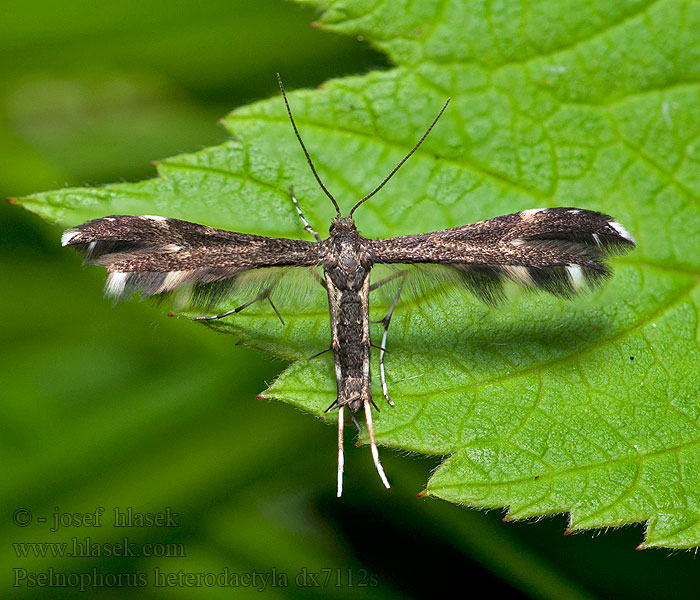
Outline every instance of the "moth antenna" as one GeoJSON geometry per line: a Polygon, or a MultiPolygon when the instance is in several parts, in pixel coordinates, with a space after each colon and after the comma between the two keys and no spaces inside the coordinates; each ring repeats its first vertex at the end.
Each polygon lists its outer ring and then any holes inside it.
{"type": "Polygon", "coordinates": [[[359,206],[378,192],[392,177],[419,147],[429,134],[447,107],[451,99],[449,97],[440,111],[426,131],[413,148],[384,179],[375,189],[361,199],[353,206],[348,215],[348,217],[352,217],[353,213],[359,206]]]}
{"type": "Polygon", "coordinates": [[[389,489],[390,485],[382,466],[379,457],[378,449],[375,441],[372,417],[371,409],[371,405],[369,401],[365,400],[364,405],[366,421],[370,442],[371,452],[376,469],[385,487],[389,489]]]}
{"type": "Polygon", "coordinates": [[[324,193],[328,196],[336,210],[338,217],[341,217],[341,211],[335,199],[326,187],[320,178],[304,143],[299,133],[293,117],[281,78],[279,73],[277,73],[277,78],[283,97],[287,111],[289,117],[294,131],[297,138],[305,155],[312,172],[324,193]]]}
{"type": "Polygon", "coordinates": [[[338,462],[337,485],[337,496],[339,499],[342,495],[343,480],[344,460],[343,440],[344,422],[344,406],[340,406],[338,412],[338,462]]]}

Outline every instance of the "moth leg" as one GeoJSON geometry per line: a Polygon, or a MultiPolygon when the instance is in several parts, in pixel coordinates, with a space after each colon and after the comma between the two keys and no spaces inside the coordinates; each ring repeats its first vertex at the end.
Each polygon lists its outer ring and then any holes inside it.
{"type": "MultiPolygon", "coordinates": [[[[338,405],[338,459],[337,482],[337,497],[342,497],[344,463],[344,414],[345,404],[338,404],[337,398],[324,412],[328,412],[338,405]]],[[[370,442],[371,451],[375,467],[385,487],[389,490],[390,486],[379,458],[378,448],[375,441],[372,414],[372,410],[370,401],[365,400],[364,404],[365,412],[365,416],[370,442]]],[[[359,432],[360,427],[352,412],[350,412],[353,421],[359,432]]]]}
{"type": "Polygon", "coordinates": [[[384,471],[379,458],[378,448],[375,441],[373,423],[372,418],[371,405],[369,401],[365,400],[364,405],[366,421],[370,442],[371,451],[375,467],[385,487],[389,489],[390,485],[384,471]]]}
{"type": "Polygon", "coordinates": [[[279,319],[282,325],[286,325],[281,315],[278,310],[273,303],[269,295],[269,289],[266,297],[268,301],[279,319]]]}
{"type": "Polygon", "coordinates": [[[352,421],[354,425],[358,432],[359,433],[361,433],[361,427],[355,416],[355,415],[351,410],[349,413],[352,421]]]}
{"type": "Polygon", "coordinates": [[[386,346],[388,330],[391,319],[399,299],[404,283],[404,273],[400,272],[376,283],[375,289],[387,282],[398,277],[402,277],[399,287],[386,316],[378,322],[383,323],[383,333],[381,342],[378,347],[380,351],[379,363],[380,367],[380,378],[384,397],[390,406],[394,406],[394,402],[391,399],[388,393],[388,388],[386,382],[386,375],[384,363],[384,358],[387,351],[386,346]]]}
{"type": "Polygon", "coordinates": [[[339,499],[342,495],[344,460],[343,433],[344,429],[344,406],[340,405],[338,411],[338,460],[337,483],[337,496],[339,499]]]}
{"type": "Polygon", "coordinates": [[[312,272],[313,276],[324,289],[327,289],[327,285],[325,279],[320,276],[314,269],[312,272]]]}
{"type": "MultiPolygon", "coordinates": [[[[340,406],[344,406],[346,404],[340,405],[338,399],[335,399],[331,404],[323,413],[327,413],[334,409],[337,405],[340,409],[340,406]]],[[[359,432],[361,432],[361,428],[359,423],[355,417],[354,413],[351,411],[349,411],[350,417],[353,423],[359,432]]]]}
{"type": "MultiPolygon", "coordinates": [[[[311,360],[320,356],[333,349],[330,347],[328,348],[323,350],[307,358],[307,360],[311,360]]],[[[333,406],[332,404],[331,408],[333,406]]]]}
{"type": "Polygon", "coordinates": [[[370,286],[370,292],[375,290],[389,282],[395,280],[393,279],[402,278],[406,276],[406,270],[401,270],[371,285],[370,286]]]}
{"type": "Polygon", "coordinates": [[[242,305],[218,315],[209,315],[196,317],[192,318],[192,321],[200,321],[217,320],[240,312],[256,302],[267,299],[283,325],[285,324],[279,312],[272,302],[269,296],[273,288],[268,288],[256,297],[242,305]]]}
{"type": "Polygon", "coordinates": [[[293,185],[290,185],[290,192],[291,198],[293,202],[297,212],[303,224],[306,231],[312,234],[315,238],[317,242],[321,242],[320,236],[312,227],[303,214],[300,208],[297,200],[294,194],[293,185]]]}

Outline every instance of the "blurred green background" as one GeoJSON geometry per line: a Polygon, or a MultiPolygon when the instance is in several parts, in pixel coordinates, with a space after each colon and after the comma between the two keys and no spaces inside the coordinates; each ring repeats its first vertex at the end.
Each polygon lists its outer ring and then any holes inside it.
{"type": "MultiPolygon", "coordinates": [[[[278,586],[263,590],[269,597],[326,596],[417,597],[455,586],[468,595],[487,585],[489,594],[539,598],[696,598],[696,563],[691,553],[633,552],[642,537],[641,525],[614,532],[563,537],[567,519],[560,515],[535,523],[502,523],[501,511],[481,512],[416,497],[439,459],[383,451],[382,457],[394,487],[388,492],[381,487],[366,449],[348,451],[346,489],[342,501],[335,498],[336,430],[284,404],[255,398],[285,365],[247,349],[234,347],[226,337],[166,316],[163,310],[138,301],[113,305],[102,298],[103,271],[82,268],[78,255],[60,249],[60,229],[12,205],[0,205],[0,267],[3,359],[0,363],[0,450],[2,454],[2,597],[75,597],[204,598],[260,596],[261,578],[252,586],[193,585],[184,578],[157,587],[155,573],[275,574],[278,586]],[[139,557],[59,557],[47,546],[28,547],[26,543],[118,543],[126,537],[138,553],[144,544],[185,556],[139,557]],[[176,527],[112,528],[113,509],[177,513],[176,527]],[[102,527],[74,526],[52,531],[54,513],[89,513],[103,506],[102,527]],[[54,583],[68,574],[88,573],[94,580],[86,595],[69,586],[45,587],[40,577],[52,577],[54,583]],[[118,574],[131,574],[142,587],[108,585],[118,574]],[[20,527],[14,521],[31,515],[30,524],[20,527]]],[[[2,2],[0,12],[0,195],[12,197],[50,189],[153,177],[150,161],[220,142],[227,136],[215,121],[236,106],[278,94],[275,73],[280,70],[289,89],[320,85],[326,78],[390,68],[385,58],[361,41],[332,35],[308,26],[319,14],[280,0],[188,2],[127,1],[111,4],[72,0],[60,2],[2,2]]]]}

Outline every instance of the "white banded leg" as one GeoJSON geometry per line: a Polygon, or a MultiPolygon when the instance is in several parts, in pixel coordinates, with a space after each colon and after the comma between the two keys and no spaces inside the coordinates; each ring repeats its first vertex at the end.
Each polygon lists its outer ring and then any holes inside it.
{"type": "Polygon", "coordinates": [[[375,467],[385,487],[389,490],[390,486],[380,461],[378,450],[375,440],[372,416],[370,401],[365,400],[364,405],[366,421],[370,442],[371,451],[375,467]]]}
{"type": "Polygon", "coordinates": [[[304,226],[304,229],[310,233],[315,237],[316,241],[321,242],[320,236],[312,227],[303,214],[300,208],[297,200],[294,194],[293,187],[294,186],[290,185],[290,192],[291,198],[293,202],[297,212],[304,226]]]}
{"type": "Polygon", "coordinates": [[[397,304],[404,284],[403,273],[399,273],[377,283],[376,288],[397,277],[402,277],[399,287],[390,307],[389,311],[385,317],[380,321],[383,325],[384,329],[381,343],[379,347],[380,351],[379,366],[380,364],[380,378],[384,397],[390,406],[394,406],[394,403],[391,399],[388,393],[388,388],[386,382],[386,376],[384,362],[384,358],[386,351],[386,346],[388,330],[392,316],[397,304]]]}
{"type": "Polygon", "coordinates": [[[286,324],[269,296],[272,288],[269,288],[257,296],[257,297],[242,305],[231,310],[218,315],[209,315],[196,317],[192,318],[192,321],[202,321],[217,320],[233,314],[239,313],[240,312],[251,305],[261,300],[267,299],[271,306],[283,325],[286,324]]]}
{"type": "Polygon", "coordinates": [[[338,460],[337,483],[337,496],[339,499],[342,495],[344,463],[344,444],[343,440],[344,424],[344,406],[340,405],[338,409],[338,460]]]}

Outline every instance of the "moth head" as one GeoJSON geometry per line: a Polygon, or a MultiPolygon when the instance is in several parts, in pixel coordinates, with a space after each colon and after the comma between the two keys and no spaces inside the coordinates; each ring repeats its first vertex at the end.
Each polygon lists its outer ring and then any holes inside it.
{"type": "Polygon", "coordinates": [[[346,217],[338,216],[333,220],[330,226],[329,231],[330,234],[339,234],[352,233],[357,231],[356,226],[351,216],[346,217]]]}
{"type": "MultiPolygon", "coordinates": [[[[331,228],[331,232],[336,222],[343,220],[342,216],[338,203],[326,187],[320,178],[309,154],[296,126],[280,75],[277,73],[278,82],[282,93],[287,112],[295,133],[307,160],[313,174],[321,188],[331,201],[336,211],[336,218],[331,228]]],[[[347,219],[352,223],[352,216],[354,212],[359,206],[378,192],[391,178],[408,159],[418,148],[428,135],[442,115],[450,101],[449,97],[444,105],[421,138],[412,149],[383,180],[377,187],[358,201],[348,213],[347,219]]],[[[354,223],[353,230],[355,230],[354,223]]]]}

